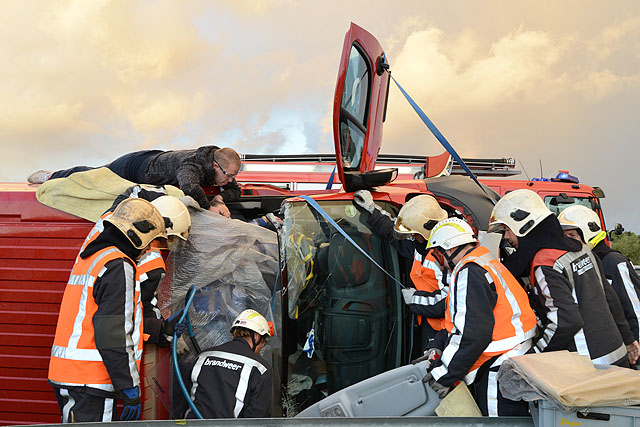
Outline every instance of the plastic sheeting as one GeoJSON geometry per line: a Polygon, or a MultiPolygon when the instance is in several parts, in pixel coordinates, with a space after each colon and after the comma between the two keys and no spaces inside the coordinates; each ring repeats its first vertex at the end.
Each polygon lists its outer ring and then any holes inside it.
{"type": "Polygon", "coordinates": [[[160,307],[164,314],[175,313],[183,307],[186,294],[194,284],[197,290],[189,313],[195,336],[201,350],[224,343],[232,339],[229,329],[232,322],[241,311],[248,308],[254,309],[264,315],[268,321],[272,321],[277,335],[269,340],[263,354],[269,361],[272,350],[280,346],[278,332],[280,304],[277,290],[278,268],[278,245],[277,234],[265,228],[237,220],[225,218],[207,211],[191,211],[192,227],[188,241],[170,253],[167,265],[170,276],[170,289],[163,289],[170,294],[158,299],[166,302],[160,307]]]}
{"type": "Polygon", "coordinates": [[[508,399],[531,401],[545,399],[568,412],[572,412],[585,407],[624,406],[640,404],[640,372],[615,366],[601,365],[594,365],[588,357],[565,351],[523,355],[511,358],[502,363],[497,378],[502,395],[508,399]]]}

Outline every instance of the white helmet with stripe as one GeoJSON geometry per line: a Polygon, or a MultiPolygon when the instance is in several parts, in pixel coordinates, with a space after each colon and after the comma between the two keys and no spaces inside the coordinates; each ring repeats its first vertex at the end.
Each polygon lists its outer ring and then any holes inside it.
{"type": "Polygon", "coordinates": [[[557,217],[563,229],[563,230],[572,229],[576,229],[581,232],[584,242],[592,248],[606,237],[606,232],[600,227],[600,219],[597,213],[585,206],[579,205],[572,205],[563,210],[557,217]]]}
{"type": "Polygon", "coordinates": [[[237,327],[242,327],[257,333],[262,336],[267,335],[272,336],[271,330],[267,321],[261,314],[254,310],[250,309],[246,309],[237,316],[230,329],[231,333],[237,327]]]}
{"type": "Polygon", "coordinates": [[[470,243],[478,242],[478,240],[474,234],[473,230],[467,222],[458,218],[450,218],[439,222],[435,225],[430,235],[427,247],[430,248],[442,248],[443,250],[447,250],[461,246],[470,243]]]}

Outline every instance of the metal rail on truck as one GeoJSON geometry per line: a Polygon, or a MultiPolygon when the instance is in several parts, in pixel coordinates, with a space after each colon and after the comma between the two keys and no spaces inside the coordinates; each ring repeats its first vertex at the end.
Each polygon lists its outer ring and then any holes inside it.
{"type": "MultiPolygon", "coordinates": [[[[515,159],[511,158],[463,158],[463,160],[475,175],[482,176],[503,177],[521,174],[519,170],[515,169],[515,159]]],[[[316,163],[335,164],[336,160],[335,154],[294,154],[290,155],[252,154],[244,154],[242,157],[243,162],[270,163],[316,163]]],[[[389,165],[398,165],[413,166],[417,168],[424,167],[426,156],[391,154],[379,154],[376,163],[377,166],[389,165]]],[[[458,163],[454,160],[451,174],[458,175],[467,175],[458,163]]]]}

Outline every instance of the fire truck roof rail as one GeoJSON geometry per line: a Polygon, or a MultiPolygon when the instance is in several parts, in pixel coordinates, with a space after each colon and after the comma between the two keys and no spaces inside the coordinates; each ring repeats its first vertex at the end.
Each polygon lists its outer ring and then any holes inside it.
{"type": "MultiPolygon", "coordinates": [[[[481,176],[506,177],[520,174],[519,170],[515,169],[515,158],[463,158],[464,161],[474,174],[481,176]]],[[[241,155],[243,162],[274,163],[335,163],[335,154],[319,154],[282,154],[278,155],[268,154],[245,154],[241,155]]],[[[390,165],[399,165],[419,167],[424,167],[426,156],[414,155],[390,154],[379,154],[377,158],[377,166],[390,165]]],[[[455,175],[464,175],[465,173],[461,167],[454,161],[451,173],[455,175]]]]}

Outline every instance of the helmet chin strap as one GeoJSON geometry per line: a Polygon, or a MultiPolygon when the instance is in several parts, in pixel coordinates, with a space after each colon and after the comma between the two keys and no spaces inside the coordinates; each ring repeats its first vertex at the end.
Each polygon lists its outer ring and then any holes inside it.
{"type": "Polygon", "coordinates": [[[254,353],[256,350],[256,349],[260,344],[263,338],[261,335],[260,338],[259,337],[256,343],[255,337],[256,333],[252,333],[251,338],[251,349],[254,353]]]}
{"type": "Polygon", "coordinates": [[[446,251],[443,251],[443,255],[449,265],[449,266],[452,271],[455,269],[456,263],[453,261],[466,245],[460,245],[462,246],[458,246],[451,256],[447,255],[446,251]]]}

